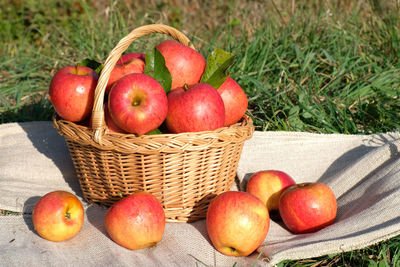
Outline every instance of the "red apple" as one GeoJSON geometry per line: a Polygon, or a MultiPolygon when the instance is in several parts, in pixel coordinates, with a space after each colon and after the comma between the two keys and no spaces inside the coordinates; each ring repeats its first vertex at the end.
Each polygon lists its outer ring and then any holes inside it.
{"type": "Polygon", "coordinates": [[[84,209],[79,199],[74,194],[64,191],[55,191],[48,193],[39,199],[34,208],[32,217],[34,228],[39,235],[44,238],[51,241],[61,241],[69,239],[75,236],[80,230],[84,221],[84,209]]]}
{"type": "Polygon", "coordinates": [[[111,72],[110,75],[106,88],[106,93],[109,93],[110,90],[113,85],[121,78],[129,74],[134,73],[143,73],[145,64],[144,55],[140,53],[129,53],[121,56],[121,58],[117,61],[116,65],[111,72]]]}
{"type": "Polygon", "coordinates": [[[207,211],[206,220],[206,227],[213,246],[220,252],[229,256],[247,256],[256,250],[265,239],[269,229],[270,220],[268,211],[265,205],[257,198],[252,195],[245,192],[235,191],[228,191],[217,196],[211,201],[207,211]]]}
{"type": "Polygon", "coordinates": [[[64,119],[69,121],[76,122],[84,120],[91,112],[93,106],[95,89],[97,85],[98,77],[97,73],[93,70],[87,67],[81,66],[66,66],[56,72],[51,81],[49,91],[49,97],[57,114],[64,119]]]}
{"type": "Polygon", "coordinates": [[[199,82],[203,73],[205,69],[206,63],[205,59],[200,53],[195,50],[176,41],[172,40],[166,40],[157,45],[157,49],[158,49],[165,59],[165,63],[172,77],[172,83],[171,88],[173,89],[184,86],[185,84],[190,85],[195,84],[199,82]]]}
{"type": "Polygon", "coordinates": [[[267,207],[269,211],[273,210],[278,211],[279,209],[279,198],[282,191],[286,188],[296,183],[289,175],[284,172],[277,170],[263,170],[257,172],[250,176],[247,186],[246,191],[251,194],[259,198],[267,207]]]}
{"type": "Polygon", "coordinates": [[[118,127],[115,123],[111,117],[111,116],[109,112],[108,105],[106,104],[104,104],[104,117],[107,128],[110,132],[121,133],[127,133],[127,132],[118,127]]]}
{"type": "Polygon", "coordinates": [[[144,74],[129,74],[118,81],[112,88],[109,95],[108,104],[108,108],[111,116],[116,125],[123,130],[130,133],[140,134],[145,134],[154,130],[160,126],[166,117],[168,109],[168,101],[167,96],[162,86],[154,79],[144,74]]]}
{"type": "Polygon", "coordinates": [[[333,223],[336,217],[337,211],[337,203],[336,198],[329,186],[319,182],[313,183],[304,183],[293,185],[285,189],[282,193],[279,202],[279,213],[284,223],[291,232],[296,233],[308,233],[317,231],[333,223]]]}
{"type": "MultiPolygon", "coordinates": [[[[104,114],[104,118],[106,126],[108,130],[108,131],[116,133],[122,133],[126,134],[127,132],[123,130],[116,125],[111,117],[111,116],[108,109],[108,104],[106,103],[105,102],[103,106],[104,114]]],[[[89,127],[93,128],[92,127],[92,118],[90,118],[89,125],[89,127]]]]}
{"type": "Polygon", "coordinates": [[[126,53],[128,54],[123,54],[119,60],[118,60],[116,64],[122,64],[126,63],[133,58],[138,58],[144,61],[145,61],[145,54],[141,53],[126,53]]]}
{"type": "Polygon", "coordinates": [[[239,121],[243,116],[248,106],[248,101],[247,96],[243,90],[236,81],[231,78],[232,77],[227,77],[226,81],[218,88],[218,92],[219,92],[224,102],[225,108],[225,126],[229,126],[239,121]]]}
{"type": "Polygon", "coordinates": [[[132,250],[155,246],[162,238],[165,227],[165,213],[159,201],[151,194],[142,192],[130,195],[113,204],[113,205],[107,212],[105,219],[105,225],[107,232],[113,241],[124,247],[132,250]]]}
{"type": "Polygon", "coordinates": [[[166,120],[166,125],[169,130],[174,133],[203,131],[214,130],[218,128],[223,127],[225,119],[225,110],[222,98],[217,91],[210,85],[204,83],[200,83],[187,87],[176,88],[168,93],[168,114],[166,120]]]}

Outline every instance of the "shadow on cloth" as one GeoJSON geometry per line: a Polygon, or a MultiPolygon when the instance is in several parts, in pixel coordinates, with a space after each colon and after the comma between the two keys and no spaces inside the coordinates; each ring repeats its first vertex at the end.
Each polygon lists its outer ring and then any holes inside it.
{"type": "Polygon", "coordinates": [[[33,223],[32,220],[32,212],[34,208],[34,207],[41,197],[39,196],[35,196],[28,198],[25,202],[23,208],[23,212],[22,214],[24,221],[28,227],[29,230],[35,233],[37,232],[34,229],[33,223]]]}
{"type": "Polygon", "coordinates": [[[366,138],[364,141],[365,145],[358,146],[348,151],[335,160],[321,176],[318,181],[324,183],[328,184],[339,175],[345,172],[348,168],[352,166],[365,157],[374,150],[378,149],[386,144],[389,145],[391,151],[392,157],[398,152],[396,147],[393,143],[391,143],[399,139],[394,135],[387,135],[390,137],[385,137],[383,134],[370,136],[373,138],[366,138]]]}
{"type": "Polygon", "coordinates": [[[63,137],[59,135],[55,128],[49,122],[45,122],[24,123],[20,123],[21,128],[26,132],[27,136],[30,140],[35,148],[41,153],[53,161],[62,174],[64,179],[77,196],[83,197],[82,191],[81,191],[78,179],[75,172],[75,169],[72,162],[69,151],[63,137]],[[38,128],[38,123],[42,124],[38,128]]]}
{"type": "Polygon", "coordinates": [[[105,226],[105,216],[107,212],[108,209],[106,207],[102,207],[97,205],[90,205],[86,210],[86,214],[88,222],[96,228],[101,233],[109,238],[105,226]]]}

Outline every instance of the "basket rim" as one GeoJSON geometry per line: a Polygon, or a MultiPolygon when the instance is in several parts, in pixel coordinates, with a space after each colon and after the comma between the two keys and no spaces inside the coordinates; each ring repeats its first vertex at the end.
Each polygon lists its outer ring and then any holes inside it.
{"type": "Polygon", "coordinates": [[[54,113],[53,118],[53,124],[59,134],[69,141],[79,145],[93,147],[100,150],[110,150],[122,153],[140,153],[144,154],[165,153],[180,153],[188,151],[194,151],[203,150],[212,147],[221,147],[237,143],[241,143],[251,138],[254,131],[254,126],[251,117],[245,114],[239,122],[230,126],[222,127],[212,131],[190,132],[180,133],[176,134],[172,133],[166,133],[150,135],[143,135],[114,133],[109,131],[103,126],[102,133],[103,137],[100,142],[95,140],[95,132],[91,127],[64,120],[54,113]]]}

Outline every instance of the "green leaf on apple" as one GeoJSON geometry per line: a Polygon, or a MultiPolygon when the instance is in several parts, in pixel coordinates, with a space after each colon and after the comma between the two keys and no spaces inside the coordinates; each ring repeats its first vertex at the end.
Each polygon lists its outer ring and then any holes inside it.
{"type": "Polygon", "coordinates": [[[92,69],[99,75],[103,67],[103,64],[96,61],[92,59],[87,58],[78,64],[80,65],[78,66],[83,66],[88,67],[92,69]]]}
{"type": "Polygon", "coordinates": [[[234,63],[235,56],[231,53],[223,50],[224,49],[217,48],[208,56],[207,60],[207,64],[204,72],[202,76],[201,81],[210,85],[217,89],[224,83],[228,76],[227,71],[230,66],[234,63]]]}
{"type": "Polygon", "coordinates": [[[145,74],[157,80],[161,85],[164,89],[167,94],[171,89],[172,82],[172,78],[171,75],[165,64],[165,60],[163,56],[157,48],[155,47],[150,53],[146,53],[145,58],[146,66],[145,64],[144,73],[145,74]]]}

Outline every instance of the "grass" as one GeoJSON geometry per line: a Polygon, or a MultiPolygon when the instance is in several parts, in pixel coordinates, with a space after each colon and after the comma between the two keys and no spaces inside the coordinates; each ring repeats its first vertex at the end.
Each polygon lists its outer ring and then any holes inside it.
{"type": "MultiPolygon", "coordinates": [[[[231,76],[242,85],[249,97],[249,114],[253,117],[257,130],[268,131],[277,130],[325,133],[365,134],[400,130],[400,27],[400,9],[398,1],[322,1],[314,0],[250,2],[240,0],[222,1],[191,1],[190,5],[185,1],[150,1],[145,6],[137,1],[56,1],[32,0],[24,1],[9,0],[0,2],[0,123],[27,121],[50,120],[53,110],[47,98],[47,90],[51,78],[57,69],[68,64],[75,64],[86,58],[104,61],[110,51],[122,37],[135,27],[151,23],[166,23],[185,32],[204,56],[215,48],[220,47],[237,55],[235,64],[230,68],[231,76]]],[[[378,266],[400,265],[400,236],[361,250],[304,260],[280,262],[279,266],[378,266]]],[[[140,39],[130,46],[129,51],[146,51],[159,41],[163,36],[153,35],[149,38],[140,39]]]]}

